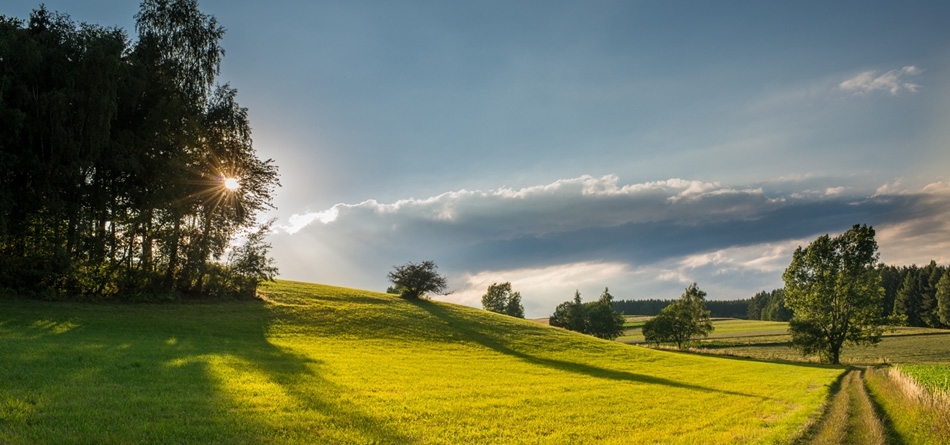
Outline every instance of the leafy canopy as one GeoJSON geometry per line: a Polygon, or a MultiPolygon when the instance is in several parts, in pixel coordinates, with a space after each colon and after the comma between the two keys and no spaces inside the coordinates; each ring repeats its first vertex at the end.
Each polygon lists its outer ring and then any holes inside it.
{"type": "Polygon", "coordinates": [[[419,299],[424,297],[429,293],[442,293],[447,287],[447,279],[436,272],[437,266],[433,261],[426,260],[418,264],[410,262],[401,266],[394,266],[394,270],[388,273],[388,278],[394,285],[394,289],[400,289],[402,298],[411,299],[419,299]]]}
{"type": "Polygon", "coordinates": [[[706,307],[705,297],[706,293],[698,288],[697,284],[693,283],[687,288],[680,298],[665,308],[655,317],[644,324],[642,331],[646,341],[658,344],[665,342],[674,342],[680,350],[690,344],[696,337],[705,337],[714,330],[710,320],[710,312],[706,307]]]}
{"type": "Polygon", "coordinates": [[[593,302],[582,303],[579,291],[575,291],[574,300],[559,304],[549,319],[549,324],[555,326],[609,340],[619,337],[623,332],[624,317],[614,310],[612,304],[613,298],[606,287],[599,299],[593,302]]]}
{"type": "Polygon", "coordinates": [[[521,297],[520,292],[513,292],[510,281],[503,283],[494,283],[489,286],[486,293],[482,297],[482,304],[484,309],[494,312],[508,315],[520,318],[524,318],[524,308],[521,302],[521,297]]]}
{"type": "Polygon", "coordinates": [[[817,354],[834,364],[838,364],[843,344],[875,344],[880,341],[885,321],[882,309],[884,291],[881,285],[881,279],[875,268],[878,257],[873,227],[855,225],[850,229],[834,239],[828,235],[820,236],[807,247],[798,247],[794,253],[791,263],[783,274],[785,285],[785,303],[794,313],[789,325],[793,345],[806,355],[817,354]]]}

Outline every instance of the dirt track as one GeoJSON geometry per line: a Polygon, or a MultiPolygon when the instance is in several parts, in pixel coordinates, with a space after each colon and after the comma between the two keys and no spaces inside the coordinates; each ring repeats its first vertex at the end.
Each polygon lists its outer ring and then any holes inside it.
{"type": "Polygon", "coordinates": [[[864,380],[864,369],[850,371],[842,378],[839,391],[833,396],[831,403],[824,417],[819,423],[814,434],[804,443],[813,444],[888,444],[887,436],[882,422],[876,411],[867,391],[864,380]]]}

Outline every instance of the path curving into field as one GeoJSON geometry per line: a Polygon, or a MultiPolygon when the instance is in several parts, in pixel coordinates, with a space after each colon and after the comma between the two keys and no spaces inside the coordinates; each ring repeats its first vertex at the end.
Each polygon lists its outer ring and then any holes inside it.
{"type": "Polygon", "coordinates": [[[855,369],[847,372],[840,382],[840,388],[832,399],[831,404],[810,440],[804,442],[810,444],[835,444],[876,445],[888,443],[887,435],[883,424],[868,394],[864,380],[865,369],[855,369]]]}

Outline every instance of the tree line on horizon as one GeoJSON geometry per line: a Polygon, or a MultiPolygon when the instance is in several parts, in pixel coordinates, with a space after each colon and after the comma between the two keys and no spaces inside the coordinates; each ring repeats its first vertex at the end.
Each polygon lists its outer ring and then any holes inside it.
{"type": "Polygon", "coordinates": [[[0,291],[45,298],[136,299],[245,295],[254,291],[259,280],[276,276],[276,267],[266,254],[269,247],[263,239],[268,227],[257,227],[257,213],[272,206],[273,191],[279,184],[273,160],[260,160],[253,147],[247,109],[238,104],[234,87],[216,83],[224,51],[220,44],[225,31],[214,18],[199,11],[195,0],[144,0],[136,17],[137,40],[131,41],[123,29],[73,22],[68,15],[49,11],[42,4],[26,21],[0,15],[0,198],[0,291]],[[248,239],[244,245],[229,250],[230,243],[241,233],[248,239]]]}
{"type": "MultiPolygon", "coordinates": [[[[901,266],[878,264],[876,269],[885,293],[881,308],[881,315],[895,320],[903,325],[914,327],[950,328],[950,266],[940,266],[933,260],[926,266],[901,266]]],[[[784,287],[770,291],[759,291],[749,299],[705,301],[713,318],[738,318],[742,319],[786,322],[792,319],[793,311],[786,306],[784,287]]],[[[677,300],[646,299],[642,300],[618,300],[613,302],[614,309],[628,315],[654,316],[677,300]]]]}

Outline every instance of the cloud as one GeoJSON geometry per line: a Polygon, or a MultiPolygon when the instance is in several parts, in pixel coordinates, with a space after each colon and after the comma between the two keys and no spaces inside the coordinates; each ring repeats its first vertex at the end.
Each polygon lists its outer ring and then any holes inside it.
{"type": "Polygon", "coordinates": [[[859,94],[863,94],[878,91],[887,91],[892,95],[896,95],[903,91],[914,93],[918,92],[921,86],[906,80],[907,77],[918,75],[923,71],[915,66],[905,66],[905,67],[888,71],[878,76],[876,71],[866,71],[844,81],[839,84],[839,88],[846,91],[850,91],[859,94]]]}
{"type": "Polygon", "coordinates": [[[575,290],[584,290],[583,295],[586,301],[597,297],[598,293],[592,297],[587,294],[601,291],[609,283],[617,281],[617,277],[628,275],[633,272],[627,264],[615,262],[581,262],[536,268],[527,268],[507,270],[490,270],[460,274],[455,281],[463,283],[452,294],[441,299],[477,307],[481,307],[481,297],[489,286],[494,283],[511,282],[513,290],[523,293],[522,301],[527,313],[541,316],[550,312],[557,303],[571,299],[575,290]],[[549,299],[537,298],[542,295],[551,295],[549,299]]]}
{"type": "Polygon", "coordinates": [[[830,187],[826,189],[825,194],[827,196],[832,196],[839,195],[847,189],[844,187],[839,187],[841,186],[837,187],[830,187]]]}
{"type": "Polygon", "coordinates": [[[295,214],[289,217],[289,225],[283,225],[281,226],[287,233],[292,234],[297,232],[314,221],[318,221],[325,224],[335,221],[339,214],[338,209],[334,207],[321,212],[313,212],[301,215],[295,214]]]}
{"type": "Polygon", "coordinates": [[[870,223],[879,231],[882,259],[897,264],[943,258],[947,250],[950,215],[950,184],[934,183],[917,192],[896,192],[892,186],[863,191],[854,184],[817,188],[805,178],[794,183],[795,191],[767,192],[759,185],[741,186],[680,179],[624,184],[614,174],[600,177],[582,176],[519,189],[459,190],[424,198],[408,198],[389,203],[368,200],[355,204],[340,203],[324,211],[295,215],[283,227],[283,232],[269,239],[284,278],[382,290],[388,285],[385,275],[394,265],[430,259],[436,261],[456,292],[448,300],[480,307],[480,296],[491,282],[511,281],[522,292],[529,314],[539,315],[571,297],[575,288],[594,299],[607,285],[618,298],[675,298],[694,280],[714,298],[745,298],[757,291],[781,287],[781,275],[794,249],[825,233],[841,233],[853,224],[870,223]],[[934,247],[920,248],[920,242],[934,247]]]}

